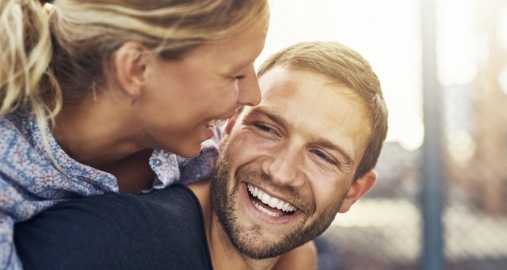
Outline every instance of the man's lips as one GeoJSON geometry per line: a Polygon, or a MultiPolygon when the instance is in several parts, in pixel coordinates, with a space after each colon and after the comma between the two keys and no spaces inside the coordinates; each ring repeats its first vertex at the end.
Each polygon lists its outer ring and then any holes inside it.
{"type": "Polygon", "coordinates": [[[279,217],[283,216],[292,215],[296,212],[297,208],[291,204],[279,198],[274,197],[270,195],[258,188],[250,184],[247,184],[247,189],[253,204],[258,210],[270,216],[275,217],[279,217]]]}

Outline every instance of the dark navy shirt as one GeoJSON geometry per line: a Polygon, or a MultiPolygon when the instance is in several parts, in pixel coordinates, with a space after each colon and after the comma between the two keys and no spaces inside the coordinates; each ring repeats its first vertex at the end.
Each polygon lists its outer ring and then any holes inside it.
{"type": "Polygon", "coordinates": [[[189,270],[212,269],[211,258],[207,242],[201,206],[193,192],[183,185],[176,184],[166,188],[139,195],[106,194],[70,201],[59,204],[39,214],[27,221],[16,224],[14,238],[18,254],[25,269],[123,269],[168,269],[189,270]]]}

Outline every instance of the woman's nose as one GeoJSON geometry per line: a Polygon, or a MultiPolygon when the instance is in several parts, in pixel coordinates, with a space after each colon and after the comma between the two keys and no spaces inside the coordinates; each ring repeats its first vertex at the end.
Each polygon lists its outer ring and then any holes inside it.
{"type": "Polygon", "coordinates": [[[258,80],[252,64],[245,74],[245,78],[239,82],[238,104],[243,105],[247,105],[254,106],[259,104],[261,100],[261,94],[259,85],[258,80]]]}

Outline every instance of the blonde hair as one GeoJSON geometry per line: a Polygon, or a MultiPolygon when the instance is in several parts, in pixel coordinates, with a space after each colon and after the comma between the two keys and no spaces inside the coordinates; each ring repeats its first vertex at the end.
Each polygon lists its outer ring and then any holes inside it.
{"type": "Polygon", "coordinates": [[[30,105],[40,123],[55,116],[61,108],[64,100],[80,98],[89,94],[97,86],[106,82],[113,67],[110,61],[116,50],[127,41],[138,41],[163,58],[179,58],[189,51],[203,44],[234,35],[254,23],[265,21],[269,15],[268,0],[76,0],[55,0],[49,22],[39,3],[34,0],[1,0],[0,5],[0,100],[0,117],[15,110],[20,106],[26,104],[30,105]]]}
{"type": "Polygon", "coordinates": [[[52,51],[48,24],[46,16],[42,11],[38,2],[31,0],[21,1],[0,1],[0,63],[0,109],[0,117],[15,110],[23,104],[30,103],[39,122],[43,123],[46,117],[53,117],[60,108],[62,102],[54,103],[50,105],[43,102],[44,97],[54,100],[61,99],[61,91],[52,73],[48,68],[51,60],[52,51]]]}
{"type": "Polygon", "coordinates": [[[270,56],[260,67],[258,73],[259,77],[275,66],[282,66],[288,68],[301,69],[325,76],[336,84],[342,84],[353,90],[358,96],[363,104],[368,108],[372,133],[363,157],[355,173],[354,181],[375,167],[388,130],[388,113],[382,92],[380,82],[370,65],[361,55],[352,49],[337,42],[325,41],[314,41],[312,42],[301,42],[288,47],[270,56]]]}

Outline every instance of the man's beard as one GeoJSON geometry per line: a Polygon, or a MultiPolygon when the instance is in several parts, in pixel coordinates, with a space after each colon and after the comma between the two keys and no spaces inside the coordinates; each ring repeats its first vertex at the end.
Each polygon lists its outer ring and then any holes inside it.
{"type": "MultiPolygon", "coordinates": [[[[255,225],[247,227],[241,226],[235,214],[235,209],[236,201],[239,197],[239,180],[253,179],[257,177],[254,181],[248,181],[253,183],[260,181],[270,181],[269,176],[262,172],[249,171],[243,167],[239,167],[232,180],[228,175],[232,172],[230,166],[227,160],[222,155],[217,162],[217,167],[214,175],[211,181],[211,190],[212,208],[233,246],[241,253],[253,259],[263,259],[279,256],[305,243],[314,239],[325,231],[334,219],[343,201],[345,194],[340,200],[338,205],[326,209],[310,224],[306,224],[308,217],[298,218],[301,222],[294,227],[280,235],[275,241],[264,241],[260,239],[262,235],[262,227],[255,225]]],[[[291,187],[282,187],[279,189],[291,189],[291,187]]],[[[315,213],[314,209],[311,213],[315,213]]]]}

